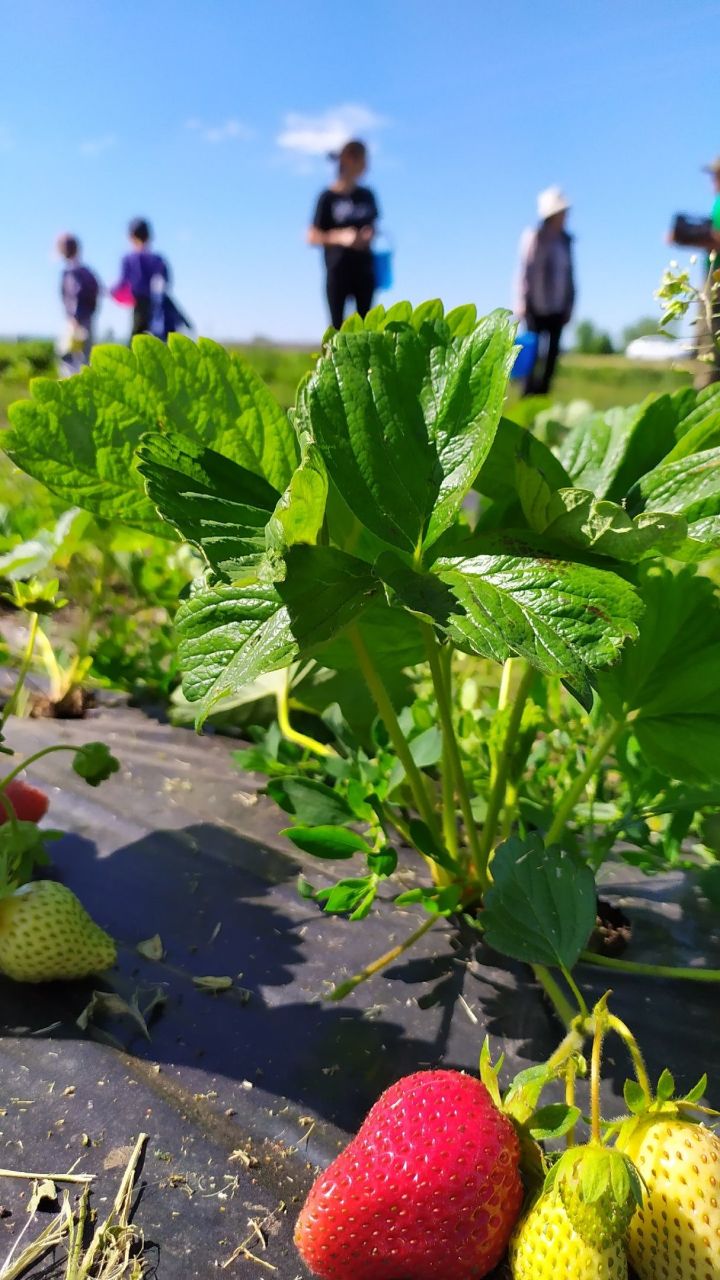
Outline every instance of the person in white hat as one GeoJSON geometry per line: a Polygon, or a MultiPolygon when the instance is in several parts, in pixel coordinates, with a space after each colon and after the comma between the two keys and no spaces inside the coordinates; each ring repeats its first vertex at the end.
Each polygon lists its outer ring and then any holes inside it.
{"type": "Polygon", "coordinates": [[[530,331],[538,334],[538,355],[525,387],[525,394],[547,394],[551,385],[559,353],[562,331],[571,318],[575,297],[572,239],[566,229],[566,219],[570,204],[560,187],[552,186],[542,191],[538,197],[537,206],[539,222],[536,227],[524,231],[521,241],[516,313],[530,331]]]}

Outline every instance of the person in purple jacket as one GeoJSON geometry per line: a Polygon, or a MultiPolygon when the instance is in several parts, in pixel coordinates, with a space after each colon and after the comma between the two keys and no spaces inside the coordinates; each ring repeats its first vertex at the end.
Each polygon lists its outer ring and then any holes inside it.
{"type": "Polygon", "coordinates": [[[66,320],[66,330],[59,346],[59,372],[61,376],[71,376],[88,363],[93,342],[93,324],[100,293],[100,284],[97,277],[81,260],[81,246],[77,237],[66,232],[57,238],[57,250],[63,262],[61,281],[61,297],[66,320]]]}
{"type": "Polygon", "coordinates": [[[149,223],[144,217],[131,220],[128,231],[132,251],[124,256],[121,263],[120,278],[110,294],[119,302],[132,300],[133,310],[132,336],[150,332],[153,310],[153,297],[157,294],[165,294],[170,281],[169,266],[162,256],[151,249],[152,231],[149,223]]]}

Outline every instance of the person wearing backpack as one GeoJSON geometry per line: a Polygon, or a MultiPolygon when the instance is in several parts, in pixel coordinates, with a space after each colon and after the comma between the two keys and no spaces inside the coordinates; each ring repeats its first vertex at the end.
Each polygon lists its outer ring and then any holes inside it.
{"type": "Polygon", "coordinates": [[[332,326],[337,330],[342,326],[347,301],[353,298],[359,316],[364,317],[371,308],[376,284],[372,245],[379,213],[373,190],[359,184],[368,164],[367,146],[358,139],[346,143],[337,155],[332,154],[331,158],[337,161],[338,169],[336,181],[320,195],[307,236],[310,245],[323,247],[326,270],[326,292],[332,326]]]}
{"type": "Polygon", "coordinates": [[[132,249],[122,259],[119,280],[110,293],[116,301],[133,307],[131,338],[139,334],[151,334],[165,341],[169,333],[182,328],[190,329],[191,325],[168,294],[170,271],[166,260],[151,248],[152,232],[149,222],[143,218],[135,218],[130,223],[128,233],[132,249]]]}
{"type": "Polygon", "coordinates": [[[540,193],[537,204],[539,221],[536,227],[525,231],[521,240],[518,299],[516,313],[525,323],[528,330],[538,335],[538,356],[525,385],[525,395],[545,395],[550,389],[559,353],[562,332],[572,316],[575,296],[572,238],[566,229],[566,219],[570,204],[559,187],[550,187],[540,193]]]}
{"type": "Polygon", "coordinates": [[[63,262],[61,281],[61,297],[67,324],[59,349],[59,375],[66,377],[78,372],[89,360],[93,342],[93,325],[100,293],[100,283],[93,271],[82,263],[80,242],[76,236],[66,233],[58,238],[57,249],[63,262]]]}

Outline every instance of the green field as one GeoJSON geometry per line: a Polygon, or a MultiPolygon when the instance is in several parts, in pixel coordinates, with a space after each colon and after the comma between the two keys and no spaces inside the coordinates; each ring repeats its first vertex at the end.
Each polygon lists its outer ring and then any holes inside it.
{"type": "Polygon", "coordinates": [[[694,368],[690,365],[680,366],[662,365],[630,361],[621,355],[603,356],[585,356],[570,354],[561,360],[552,399],[565,403],[583,398],[599,409],[639,402],[650,394],[661,394],[674,391],[691,383],[694,368]]]}
{"type": "MultiPolygon", "coordinates": [[[[673,391],[689,383],[692,375],[690,369],[631,362],[620,356],[588,356],[566,355],[561,362],[552,397],[545,403],[566,403],[576,400],[586,400],[599,409],[640,402],[648,395],[673,391]]],[[[238,347],[266,381],[283,405],[288,407],[294,402],[295,390],[300,379],[312,365],[312,353],[309,349],[269,347],[252,344],[238,347]]],[[[17,380],[3,376],[0,380],[0,424],[5,423],[7,406],[13,401],[26,393],[27,377],[17,380]]],[[[513,385],[510,396],[515,397],[517,393],[513,385]]]]}

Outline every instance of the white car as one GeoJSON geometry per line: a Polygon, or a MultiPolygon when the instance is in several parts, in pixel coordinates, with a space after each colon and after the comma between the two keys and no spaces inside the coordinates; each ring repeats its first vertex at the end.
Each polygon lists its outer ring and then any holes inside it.
{"type": "Polygon", "coordinates": [[[658,334],[639,337],[630,342],[625,351],[626,357],[633,360],[653,362],[669,362],[694,358],[694,350],[691,342],[686,339],[674,339],[658,334]]]}

